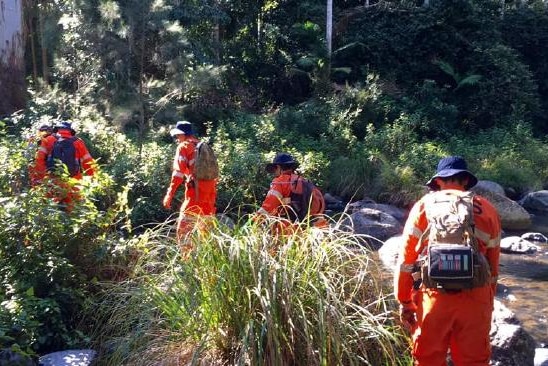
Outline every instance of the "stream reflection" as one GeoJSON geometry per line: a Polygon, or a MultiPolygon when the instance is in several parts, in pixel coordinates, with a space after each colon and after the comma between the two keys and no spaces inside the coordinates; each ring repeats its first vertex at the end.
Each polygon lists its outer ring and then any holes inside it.
{"type": "Polygon", "coordinates": [[[515,313],[517,317],[522,323],[525,329],[535,340],[539,347],[548,344],[548,302],[545,295],[548,294],[548,244],[541,244],[535,243],[542,249],[536,254],[523,255],[519,254],[501,254],[499,282],[503,287],[504,291],[498,291],[497,296],[507,307],[515,313]]]}

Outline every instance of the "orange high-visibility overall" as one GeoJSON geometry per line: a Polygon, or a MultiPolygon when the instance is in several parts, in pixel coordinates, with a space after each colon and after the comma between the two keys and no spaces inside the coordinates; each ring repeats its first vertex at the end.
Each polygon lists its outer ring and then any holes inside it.
{"type": "MultiPolygon", "coordinates": [[[[61,129],[57,132],[57,136],[51,135],[41,140],[41,144],[36,153],[35,161],[32,169],[31,178],[35,184],[41,182],[46,178],[51,178],[47,182],[49,194],[55,201],[66,205],[68,212],[72,209],[74,201],[79,200],[80,196],[79,189],[73,183],[65,181],[57,177],[49,177],[47,170],[47,158],[52,152],[55,142],[59,139],[67,139],[73,137],[69,130],[61,129]]],[[[75,155],[75,159],[79,161],[81,169],[77,174],[70,178],[81,180],[84,174],[89,176],[93,176],[95,172],[95,162],[88,150],[84,142],[80,139],[74,140],[75,155]]]]}
{"type": "Polygon", "coordinates": [[[499,262],[501,226],[498,213],[491,203],[481,196],[474,196],[474,236],[478,239],[479,249],[486,257],[490,265],[492,280],[490,284],[478,288],[448,291],[421,287],[417,290],[413,289],[412,267],[427,244],[427,239],[421,243],[420,239],[428,224],[425,212],[428,210],[424,197],[415,204],[411,210],[403,232],[403,244],[399,259],[400,265],[395,275],[395,295],[398,301],[403,304],[413,301],[417,307],[417,322],[412,330],[413,347],[412,352],[417,366],[445,366],[447,353],[449,349],[455,366],[488,366],[491,352],[489,335],[499,262]]]}
{"type": "MultiPolygon", "coordinates": [[[[172,198],[180,185],[184,182],[185,186],[184,200],[181,206],[177,226],[177,237],[179,242],[192,230],[197,222],[201,225],[207,225],[199,218],[203,216],[210,216],[215,215],[216,211],[215,205],[217,192],[216,190],[217,180],[200,180],[198,181],[194,179],[194,170],[195,148],[199,141],[193,136],[188,136],[184,142],[178,144],[173,163],[171,180],[167,195],[172,198]]],[[[206,226],[200,227],[203,231],[206,226]]]]}
{"type": "MultiPolygon", "coordinates": [[[[289,205],[289,200],[291,193],[291,185],[293,180],[297,179],[297,175],[293,173],[282,172],[279,176],[275,177],[271,183],[270,188],[261,207],[258,211],[258,214],[277,216],[282,218],[273,229],[276,234],[289,234],[298,229],[298,226],[286,218],[292,216],[288,213],[291,209],[289,205]]],[[[311,220],[313,227],[327,227],[327,221],[319,216],[317,219],[311,220]]]]}

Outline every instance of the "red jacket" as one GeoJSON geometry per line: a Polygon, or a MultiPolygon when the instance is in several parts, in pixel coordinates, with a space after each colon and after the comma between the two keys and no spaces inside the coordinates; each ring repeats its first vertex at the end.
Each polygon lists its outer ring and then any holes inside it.
{"type": "MultiPolygon", "coordinates": [[[[53,147],[58,138],[62,138],[66,139],[72,137],[70,131],[64,129],[60,129],[57,134],[48,136],[41,141],[41,144],[36,154],[35,162],[32,177],[41,180],[46,176],[47,170],[47,157],[52,153],[53,147]]],[[[94,168],[95,162],[84,143],[81,139],[76,139],[74,145],[76,152],[75,158],[79,160],[82,168],[82,171],[72,178],[80,179],[83,177],[82,172],[87,175],[93,176],[95,172],[94,168]]]]}
{"type": "Polygon", "coordinates": [[[257,213],[278,216],[284,214],[283,206],[289,204],[289,199],[291,192],[291,183],[292,177],[296,176],[295,174],[283,172],[280,176],[274,178],[271,183],[270,188],[262,205],[257,213]]]}

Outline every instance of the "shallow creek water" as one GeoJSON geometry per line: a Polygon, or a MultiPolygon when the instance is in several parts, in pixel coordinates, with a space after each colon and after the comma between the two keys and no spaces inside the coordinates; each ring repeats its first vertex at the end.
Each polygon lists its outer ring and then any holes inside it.
{"type": "Polygon", "coordinates": [[[519,254],[501,254],[500,263],[499,285],[497,296],[508,308],[514,312],[523,325],[526,331],[536,340],[538,348],[548,344],[548,244],[535,243],[541,248],[536,254],[523,255],[519,254]]]}

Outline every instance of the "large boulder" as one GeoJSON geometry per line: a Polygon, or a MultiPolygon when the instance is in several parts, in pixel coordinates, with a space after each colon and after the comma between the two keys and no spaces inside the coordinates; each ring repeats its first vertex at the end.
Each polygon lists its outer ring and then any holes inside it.
{"type": "Polygon", "coordinates": [[[384,241],[393,236],[401,233],[403,229],[402,224],[395,218],[391,215],[375,209],[366,208],[362,208],[352,214],[343,221],[341,225],[346,228],[361,236],[364,240],[373,250],[377,250],[382,246],[384,241]]]}
{"type": "Polygon", "coordinates": [[[403,225],[404,225],[408,215],[408,210],[403,209],[393,205],[387,204],[377,203],[372,200],[368,199],[354,202],[348,205],[347,209],[350,214],[360,211],[362,209],[367,208],[376,210],[384,212],[390,215],[395,218],[403,225]]]}
{"type": "Polygon", "coordinates": [[[480,186],[476,186],[471,190],[489,200],[497,210],[501,219],[502,228],[510,231],[517,230],[526,230],[532,225],[532,220],[530,215],[521,205],[505,196],[483,188],[480,186]]]}
{"type": "Polygon", "coordinates": [[[402,243],[402,235],[397,235],[399,236],[394,236],[385,241],[381,248],[379,248],[378,253],[380,259],[383,265],[388,269],[394,272],[397,262],[398,257],[402,243]]]}
{"type": "Polygon", "coordinates": [[[479,180],[477,184],[474,187],[476,190],[487,191],[498,194],[503,196],[507,196],[506,195],[504,188],[499,184],[495,182],[487,180],[479,180]]]}
{"type": "Polygon", "coordinates": [[[539,191],[533,192],[528,193],[525,197],[520,200],[520,204],[527,210],[537,213],[544,213],[544,214],[548,213],[548,190],[543,190],[539,191]]]}
{"type": "Polygon", "coordinates": [[[44,355],[39,360],[40,366],[86,366],[90,365],[93,360],[96,356],[96,351],[89,349],[85,349],[81,350],[70,350],[60,351],[44,355]]]}
{"type": "Polygon", "coordinates": [[[490,336],[492,351],[491,361],[490,365],[497,366],[522,366],[533,365],[535,354],[535,341],[523,328],[518,320],[512,312],[498,300],[495,300],[490,336]]]}
{"type": "Polygon", "coordinates": [[[528,254],[535,253],[539,250],[538,246],[523,238],[518,236],[509,236],[501,239],[500,248],[501,246],[501,252],[505,253],[514,254],[512,253],[521,254],[528,254]]]}

